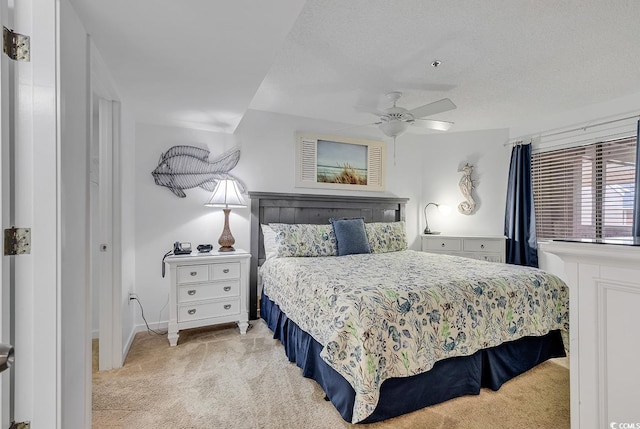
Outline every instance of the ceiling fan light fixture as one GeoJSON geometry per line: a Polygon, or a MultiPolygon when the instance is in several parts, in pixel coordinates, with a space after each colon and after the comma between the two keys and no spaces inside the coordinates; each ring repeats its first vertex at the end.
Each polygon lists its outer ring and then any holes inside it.
{"type": "Polygon", "coordinates": [[[396,137],[402,134],[406,131],[410,124],[407,122],[395,119],[391,119],[393,120],[383,121],[379,126],[382,132],[389,137],[396,137]]]}

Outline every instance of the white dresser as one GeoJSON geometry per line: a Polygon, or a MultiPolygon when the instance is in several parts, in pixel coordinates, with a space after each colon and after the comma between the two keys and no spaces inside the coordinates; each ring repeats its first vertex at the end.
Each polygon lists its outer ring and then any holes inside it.
{"type": "Polygon", "coordinates": [[[249,264],[250,254],[242,249],[234,252],[212,252],[200,254],[195,252],[189,255],[173,256],[166,258],[170,274],[170,317],[168,327],[168,338],[171,346],[176,346],[180,330],[204,326],[237,321],[241,334],[245,334],[248,328],[249,290],[249,264]]]}
{"type": "Polygon", "coordinates": [[[433,253],[440,253],[460,256],[494,262],[499,262],[504,263],[506,260],[506,237],[502,236],[467,236],[445,235],[430,235],[422,234],[422,251],[433,253]]]}

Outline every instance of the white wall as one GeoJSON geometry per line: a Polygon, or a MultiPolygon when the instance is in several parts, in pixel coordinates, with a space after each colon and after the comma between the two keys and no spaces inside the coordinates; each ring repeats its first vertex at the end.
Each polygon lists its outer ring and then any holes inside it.
{"type": "MultiPolygon", "coordinates": [[[[249,191],[304,193],[330,193],[326,190],[294,188],[295,135],[296,131],[311,131],[330,134],[355,136],[365,138],[380,137],[375,129],[354,130],[359,134],[338,132],[344,125],[258,111],[248,111],[234,135],[149,124],[137,124],[136,128],[135,205],[136,278],[135,291],[143,304],[147,320],[155,329],[159,320],[164,327],[168,318],[167,304],[170,279],[161,277],[161,261],[163,254],[172,249],[173,241],[190,241],[194,247],[205,242],[216,245],[223,226],[222,211],[202,206],[210,194],[199,188],[186,190],[187,197],[182,199],[154,183],[151,172],[157,165],[160,154],[175,145],[191,145],[210,149],[210,159],[237,145],[241,146],[241,159],[232,173],[245,183],[249,191]]],[[[331,193],[353,195],[391,195],[410,198],[407,208],[407,228],[410,244],[413,248],[419,248],[419,206],[422,184],[419,177],[422,166],[421,154],[426,143],[425,137],[407,135],[398,140],[396,165],[394,165],[392,144],[387,144],[386,177],[386,193],[332,191],[331,193]]],[[[250,208],[233,209],[230,218],[230,226],[238,248],[250,249],[250,208]]],[[[137,323],[143,324],[136,307],[137,323]]]]}
{"type": "MultiPolygon", "coordinates": [[[[161,154],[173,146],[180,145],[188,145],[210,149],[210,160],[236,145],[235,138],[228,134],[165,126],[142,124],[138,123],[136,126],[135,161],[135,258],[136,264],[134,289],[144,308],[145,316],[155,330],[157,321],[167,322],[168,316],[168,307],[169,277],[161,277],[161,261],[164,254],[172,249],[173,241],[190,241],[194,248],[199,244],[210,243],[215,245],[222,230],[222,212],[203,206],[209,196],[208,192],[199,188],[186,190],[186,198],[179,198],[167,188],[156,185],[151,174],[156,167],[161,154]]],[[[233,209],[230,218],[230,227],[236,239],[236,247],[248,249],[249,243],[247,226],[249,217],[249,209],[233,209]]],[[[130,306],[134,311],[136,324],[143,324],[137,303],[131,301],[130,306]]]]}
{"type": "MultiPolygon", "coordinates": [[[[431,205],[427,213],[430,229],[446,234],[489,235],[503,235],[506,191],[511,148],[503,146],[508,140],[509,135],[506,129],[484,131],[440,134],[430,136],[424,148],[422,171],[423,193],[424,197],[419,205],[423,208],[430,202],[448,205],[453,209],[449,215],[444,216],[431,205]],[[464,215],[459,212],[457,206],[466,199],[461,192],[458,184],[462,176],[460,169],[466,163],[473,164],[472,178],[475,182],[475,188],[472,192],[476,205],[476,211],[471,215],[464,215]]],[[[421,213],[421,230],[424,230],[424,214],[421,213]]]]}
{"type": "MultiPolygon", "coordinates": [[[[167,320],[168,278],[162,279],[160,273],[160,261],[164,253],[170,250],[173,241],[190,241],[194,246],[201,243],[216,243],[222,229],[222,212],[202,207],[209,194],[201,189],[186,190],[187,198],[180,199],[164,188],[155,185],[150,173],[156,166],[160,154],[175,145],[183,144],[209,148],[212,158],[238,144],[241,148],[241,159],[232,173],[244,181],[250,191],[305,193],[328,193],[324,190],[298,188],[294,187],[295,132],[307,131],[380,140],[380,133],[374,128],[368,127],[345,129],[344,125],[299,117],[249,110],[233,135],[139,123],[136,128],[135,194],[136,272],[135,290],[144,305],[149,322],[161,322],[163,327],[167,320]]],[[[446,234],[503,235],[505,202],[511,147],[507,144],[513,137],[537,128],[530,124],[516,128],[421,135],[405,134],[397,139],[395,166],[393,158],[393,143],[387,139],[386,192],[374,195],[392,195],[410,198],[407,208],[407,230],[411,248],[420,249],[419,234],[424,228],[423,208],[430,201],[452,206],[453,211],[445,218],[431,206],[428,213],[430,228],[446,234]],[[474,165],[472,177],[477,182],[473,194],[478,207],[473,215],[464,215],[458,212],[457,205],[465,199],[458,186],[462,175],[459,169],[467,162],[474,165]]],[[[548,126],[570,125],[583,120],[606,117],[616,112],[628,111],[640,100],[640,96],[629,96],[616,103],[605,103],[539,122],[548,126]]],[[[249,249],[249,208],[232,210],[230,223],[238,247],[249,249]]],[[[540,254],[541,266],[563,277],[562,264],[551,255],[540,254]]],[[[367,192],[352,192],[335,190],[330,193],[353,195],[373,195],[367,192]]],[[[137,325],[143,323],[136,308],[137,325]]]]}
{"type": "Polygon", "coordinates": [[[422,168],[421,155],[427,137],[406,134],[397,139],[395,166],[393,155],[393,143],[389,138],[382,139],[381,133],[374,127],[346,127],[342,124],[287,115],[282,115],[260,111],[250,110],[245,115],[236,132],[237,139],[243,149],[240,162],[233,173],[245,181],[249,190],[254,191],[298,193],[310,193],[344,195],[376,196],[385,195],[410,198],[406,206],[407,214],[407,232],[411,247],[420,246],[417,239],[418,223],[417,213],[422,185],[418,173],[422,168]],[[386,162],[385,168],[386,192],[380,192],[327,190],[295,187],[295,132],[310,132],[375,140],[382,140],[386,143],[386,162]]]}
{"type": "Polygon", "coordinates": [[[637,115],[640,111],[640,92],[635,92],[626,96],[600,103],[596,103],[577,109],[552,116],[546,115],[542,112],[537,118],[533,118],[528,122],[512,126],[510,129],[510,139],[520,138],[524,139],[564,128],[572,128],[578,125],[584,125],[588,123],[597,123],[603,120],[623,117],[629,115],[637,115]]]}

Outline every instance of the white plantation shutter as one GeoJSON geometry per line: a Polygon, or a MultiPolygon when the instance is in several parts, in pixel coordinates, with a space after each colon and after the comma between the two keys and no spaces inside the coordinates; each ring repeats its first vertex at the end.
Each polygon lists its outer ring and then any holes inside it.
{"type": "Polygon", "coordinates": [[[316,168],[317,163],[316,140],[302,139],[301,142],[301,154],[300,158],[301,166],[301,177],[302,181],[316,182],[317,172],[316,168]]]}
{"type": "Polygon", "coordinates": [[[368,185],[382,188],[384,187],[383,174],[383,154],[382,147],[369,147],[368,156],[368,185]]]}
{"type": "Polygon", "coordinates": [[[532,154],[532,175],[537,237],[542,239],[561,238],[590,238],[627,237],[631,236],[633,217],[633,204],[635,188],[635,166],[636,138],[632,137],[532,154]]]}

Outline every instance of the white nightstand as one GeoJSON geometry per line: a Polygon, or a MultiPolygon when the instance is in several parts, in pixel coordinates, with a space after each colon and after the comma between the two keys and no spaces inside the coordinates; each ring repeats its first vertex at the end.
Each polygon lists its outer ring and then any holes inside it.
{"type": "Polygon", "coordinates": [[[506,259],[506,237],[502,236],[463,236],[441,235],[428,235],[422,234],[422,251],[433,253],[440,253],[454,255],[495,262],[505,263],[506,259]]]}
{"type": "Polygon", "coordinates": [[[170,256],[166,258],[170,274],[170,317],[168,327],[168,337],[171,347],[177,344],[180,330],[223,323],[237,322],[241,334],[245,334],[248,327],[249,291],[249,264],[250,254],[242,249],[234,252],[225,252],[193,253],[189,255],[170,256]]]}

